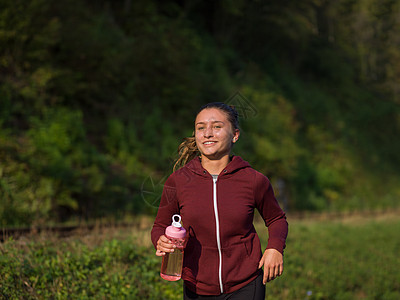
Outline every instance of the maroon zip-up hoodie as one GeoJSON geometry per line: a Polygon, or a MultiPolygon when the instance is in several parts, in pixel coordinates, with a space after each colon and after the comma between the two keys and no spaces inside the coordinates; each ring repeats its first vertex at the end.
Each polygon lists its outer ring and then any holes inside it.
{"type": "Polygon", "coordinates": [[[173,214],[179,213],[182,218],[182,225],[187,230],[189,237],[184,256],[182,277],[189,289],[198,294],[207,295],[215,295],[232,292],[244,286],[256,278],[259,273],[258,265],[262,255],[259,238],[253,225],[254,209],[258,209],[265,222],[269,233],[267,249],[271,247],[283,253],[288,230],[288,226],[285,215],[275,198],[272,187],[267,177],[250,167],[248,163],[238,156],[234,156],[216,180],[202,167],[199,158],[195,158],[182,168],[171,174],[165,183],[158,212],[151,233],[152,241],[155,247],[160,236],[164,233],[167,226],[171,225],[171,218],[173,214]]]}

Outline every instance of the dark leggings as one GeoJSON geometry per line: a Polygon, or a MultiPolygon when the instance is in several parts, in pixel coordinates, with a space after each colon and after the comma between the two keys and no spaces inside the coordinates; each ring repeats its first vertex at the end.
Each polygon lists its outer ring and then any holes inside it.
{"type": "Polygon", "coordinates": [[[242,300],[240,299],[249,300],[265,300],[265,287],[262,282],[263,278],[263,274],[261,272],[258,277],[245,286],[234,292],[215,296],[210,296],[198,295],[187,288],[185,284],[183,284],[183,290],[184,300],[193,300],[191,299],[200,300],[227,300],[225,299],[234,300],[242,300]]]}

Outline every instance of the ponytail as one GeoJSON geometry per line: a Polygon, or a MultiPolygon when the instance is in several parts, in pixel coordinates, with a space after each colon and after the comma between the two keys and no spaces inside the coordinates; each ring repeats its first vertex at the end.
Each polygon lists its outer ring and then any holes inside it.
{"type": "Polygon", "coordinates": [[[178,154],[179,156],[174,165],[173,170],[174,171],[175,171],[186,164],[200,154],[195,141],[194,132],[191,137],[188,137],[184,138],[182,143],[178,146],[178,154]]]}

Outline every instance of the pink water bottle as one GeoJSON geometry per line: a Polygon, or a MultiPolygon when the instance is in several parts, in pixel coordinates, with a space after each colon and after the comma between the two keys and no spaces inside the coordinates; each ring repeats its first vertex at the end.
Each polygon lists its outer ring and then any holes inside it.
{"type": "Polygon", "coordinates": [[[162,258],[162,262],[160,274],[163,279],[171,281],[178,281],[181,277],[185,243],[186,231],[182,226],[180,222],[181,222],[181,216],[177,214],[172,216],[172,225],[167,227],[165,233],[166,237],[170,239],[172,243],[176,245],[174,252],[166,253],[162,258]]]}

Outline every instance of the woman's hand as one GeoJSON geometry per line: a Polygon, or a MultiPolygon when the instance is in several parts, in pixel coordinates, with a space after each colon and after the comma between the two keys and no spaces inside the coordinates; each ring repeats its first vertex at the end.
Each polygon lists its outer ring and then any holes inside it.
{"type": "Polygon", "coordinates": [[[272,280],[281,275],[282,275],[283,269],[283,256],[280,252],[275,249],[266,249],[259,263],[259,268],[263,267],[264,265],[264,269],[263,284],[272,280]]]}
{"type": "Polygon", "coordinates": [[[156,255],[159,256],[163,256],[167,253],[174,252],[174,248],[176,248],[177,247],[173,244],[172,243],[170,239],[168,239],[165,235],[161,235],[157,242],[156,255]]]}

